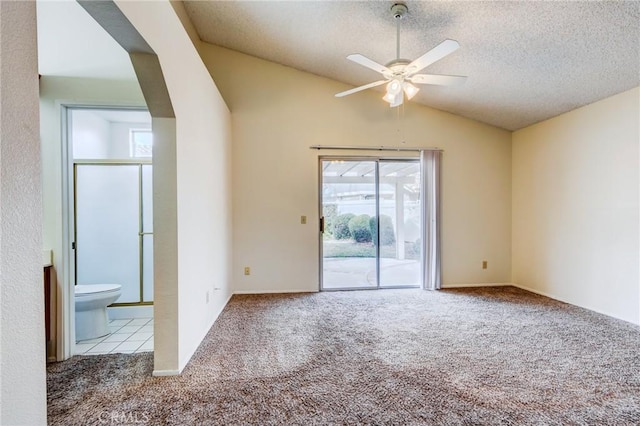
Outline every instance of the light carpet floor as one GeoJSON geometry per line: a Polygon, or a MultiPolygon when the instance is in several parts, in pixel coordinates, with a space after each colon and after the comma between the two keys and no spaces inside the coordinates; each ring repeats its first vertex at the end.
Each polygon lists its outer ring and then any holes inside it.
{"type": "Polygon", "coordinates": [[[221,425],[225,424],[288,425],[424,425],[535,425],[624,425],[640,424],[640,327],[510,287],[433,291],[391,290],[285,295],[233,296],[180,377],[151,378],[153,354],[82,356],[48,366],[48,409],[50,425],[127,424],[221,425]]]}

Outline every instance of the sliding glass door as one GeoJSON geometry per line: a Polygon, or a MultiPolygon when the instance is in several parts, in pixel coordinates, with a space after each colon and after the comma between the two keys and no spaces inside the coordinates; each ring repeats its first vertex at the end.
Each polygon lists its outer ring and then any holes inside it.
{"type": "Polygon", "coordinates": [[[420,275],[420,188],[419,179],[420,169],[418,160],[389,160],[351,157],[347,158],[320,158],[321,254],[321,290],[371,289],[395,287],[418,287],[420,275]]]}
{"type": "Polygon", "coordinates": [[[380,212],[379,217],[380,259],[379,263],[380,279],[380,287],[419,287],[420,279],[421,219],[420,196],[420,163],[416,161],[402,161],[380,160],[379,165],[380,182],[379,197],[380,212]]]}
{"type": "Polygon", "coordinates": [[[377,262],[377,250],[371,230],[371,223],[377,216],[377,163],[373,161],[349,160],[322,160],[322,219],[324,230],[322,234],[322,290],[378,288],[377,262]]]}

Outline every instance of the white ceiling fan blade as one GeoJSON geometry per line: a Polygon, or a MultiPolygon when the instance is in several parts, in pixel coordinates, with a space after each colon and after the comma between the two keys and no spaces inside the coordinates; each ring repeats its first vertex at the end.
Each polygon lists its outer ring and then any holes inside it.
{"type": "Polygon", "coordinates": [[[387,80],[381,80],[361,86],[342,92],[336,94],[335,97],[341,97],[345,96],[364,90],[381,85],[387,83],[387,80]]]}
{"type": "Polygon", "coordinates": [[[422,70],[426,67],[448,55],[458,49],[460,46],[458,42],[453,40],[447,39],[426,53],[409,64],[405,69],[406,75],[411,75],[422,70]]]}
{"type": "Polygon", "coordinates": [[[466,76],[444,75],[420,74],[416,74],[409,78],[412,83],[421,84],[443,85],[446,86],[458,86],[464,84],[467,78],[466,76]]]}
{"type": "Polygon", "coordinates": [[[385,66],[378,63],[360,54],[352,54],[347,56],[347,60],[348,59],[358,64],[373,70],[382,74],[393,74],[393,71],[385,66]]]}

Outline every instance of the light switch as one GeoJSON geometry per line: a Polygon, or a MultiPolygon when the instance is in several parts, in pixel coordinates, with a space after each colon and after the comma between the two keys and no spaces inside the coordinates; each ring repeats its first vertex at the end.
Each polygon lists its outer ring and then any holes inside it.
{"type": "Polygon", "coordinates": [[[306,224],[307,222],[307,217],[304,215],[302,215],[301,218],[301,224],[306,224]]]}

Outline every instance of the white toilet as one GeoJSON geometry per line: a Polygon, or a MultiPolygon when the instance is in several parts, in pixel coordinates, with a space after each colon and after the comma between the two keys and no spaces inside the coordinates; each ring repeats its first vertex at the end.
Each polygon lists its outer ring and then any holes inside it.
{"type": "Polygon", "coordinates": [[[93,284],[89,285],[75,285],[75,319],[76,341],[86,340],[104,336],[110,333],[108,326],[108,319],[106,307],[116,301],[121,296],[121,285],[117,284],[93,284]]]}

